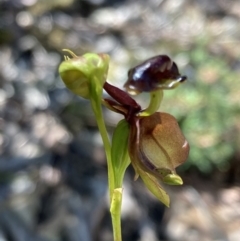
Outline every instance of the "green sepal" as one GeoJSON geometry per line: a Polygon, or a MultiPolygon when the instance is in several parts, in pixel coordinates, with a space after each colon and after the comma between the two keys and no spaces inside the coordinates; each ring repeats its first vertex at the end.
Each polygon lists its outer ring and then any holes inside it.
{"type": "Polygon", "coordinates": [[[183,182],[180,176],[176,174],[169,174],[167,175],[163,178],[163,182],[169,185],[182,185],[183,183],[183,182]]]}
{"type": "Polygon", "coordinates": [[[116,127],[114,133],[113,132],[112,144],[111,153],[113,169],[114,170],[115,188],[122,187],[123,178],[127,167],[129,166],[130,162],[130,158],[128,152],[128,145],[129,129],[129,125],[127,121],[125,120],[121,120],[116,127]]]}
{"type": "Polygon", "coordinates": [[[138,169],[138,173],[142,179],[144,183],[150,192],[160,201],[165,205],[166,205],[168,208],[170,204],[170,200],[169,196],[161,186],[159,183],[157,178],[156,178],[152,175],[142,170],[138,169]]]}
{"type": "Polygon", "coordinates": [[[183,182],[180,176],[175,173],[175,171],[173,171],[167,168],[159,168],[157,169],[156,169],[160,179],[166,184],[171,185],[182,185],[183,183],[183,182]]]}

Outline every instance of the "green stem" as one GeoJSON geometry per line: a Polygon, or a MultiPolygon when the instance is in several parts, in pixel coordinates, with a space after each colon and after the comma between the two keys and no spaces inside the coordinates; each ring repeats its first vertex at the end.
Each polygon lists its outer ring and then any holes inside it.
{"type": "Polygon", "coordinates": [[[144,116],[148,116],[156,112],[159,108],[163,98],[163,90],[159,89],[161,90],[157,90],[150,93],[150,101],[149,105],[144,111],[141,115],[144,116]]]}
{"type": "Polygon", "coordinates": [[[105,150],[107,160],[108,170],[108,181],[109,185],[110,203],[110,210],[112,222],[113,229],[114,241],[120,241],[122,240],[121,233],[121,211],[122,197],[122,193],[121,188],[116,188],[114,177],[114,173],[112,164],[111,155],[111,147],[103,117],[101,106],[101,102],[93,99],[91,99],[91,103],[97,122],[98,127],[102,138],[105,150]]]}
{"type": "Polygon", "coordinates": [[[115,183],[114,179],[114,175],[111,157],[111,145],[108,136],[106,128],[104,121],[101,105],[101,102],[96,100],[92,98],[91,101],[92,108],[94,112],[96,119],[98,127],[100,133],[102,138],[105,151],[106,155],[108,170],[108,182],[109,186],[110,204],[112,199],[115,183]]]}
{"type": "MultiPolygon", "coordinates": [[[[108,135],[104,121],[101,104],[102,104],[101,96],[102,92],[102,89],[98,89],[93,83],[91,86],[92,99],[91,97],[90,101],[91,99],[91,104],[97,123],[103,142],[106,155],[108,170],[108,180],[110,200],[110,209],[112,221],[114,240],[115,241],[120,241],[122,240],[121,235],[121,213],[122,193],[122,189],[120,188],[116,188],[114,175],[114,171],[112,162],[111,153],[111,145],[109,140],[108,135]]],[[[98,80],[95,80],[91,82],[92,84],[93,82],[98,80]]]]}
{"type": "Polygon", "coordinates": [[[113,231],[114,241],[120,241],[122,240],[121,229],[121,213],[122,195],[122,188],[116,188],[113,193],[113,197],[110,209],[111,217],[112,217],[113,231]]]}

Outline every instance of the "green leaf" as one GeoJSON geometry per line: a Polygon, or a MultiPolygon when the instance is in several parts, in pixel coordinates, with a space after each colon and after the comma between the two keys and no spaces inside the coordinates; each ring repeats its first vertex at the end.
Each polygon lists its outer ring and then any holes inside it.
{"type": "Polygon", "coordinates": [[[156,178],[150,174],[139,169],[138,168],[138,172],[142,179],[144,183],[151,193],[159,200],[168,207],[169,207],[170,203],[170,199],[168,195],[158,182],[157,178],[156,178]]]}
{"type": "Polygon", "coordinates": [[[123,179],[126,169],[130,163],[130,158],[128,152],[128,145],[129,129],[129,125],[126,120],[121,120],[116,127],[116,128],[113,134],[112,143],[111,155],[112,159],[112,163],[114,172],[115,180],[115,188],[121,187],[123,179]]]}

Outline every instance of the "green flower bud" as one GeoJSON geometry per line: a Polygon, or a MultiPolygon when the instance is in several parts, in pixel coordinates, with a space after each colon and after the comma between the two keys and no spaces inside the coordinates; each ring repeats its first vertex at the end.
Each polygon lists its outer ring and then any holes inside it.
{"type": "Polygon", "coordinates": [[[87,53],[81,56],[77,56],[68,49],[63,50],[69,52],[73,58],[65,57],[65,61],[62,62],[59,67],[59,73],[61,77],[67,88],[71,90],[75,94],[87,99],[91,98],[90,87],[90,82],[92,81],[97,82],[93,84],[102,89],[107,77],[108,68],[109,64],[109,57],[107,54],[103,54],[87,53]]]}

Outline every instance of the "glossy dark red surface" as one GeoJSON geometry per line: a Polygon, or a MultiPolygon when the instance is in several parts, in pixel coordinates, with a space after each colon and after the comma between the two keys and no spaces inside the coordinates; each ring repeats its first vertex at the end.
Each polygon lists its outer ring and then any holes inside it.
{"type": "Polygon", "coordinates": [[[158,89],[169,89],[174,88],[176,84],[182,82],[186,80],[186,76],[181,76],[178,70],[176,63],[171,60],[167,55],[158,55],[147,60],[133,68],[129,70],[128,75],[128,79],[124,86],[129,92],[136,92],[135,94],[145,91],[149,92],[158,89]]]}

